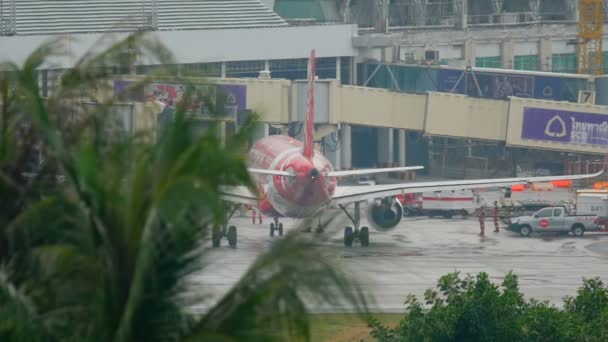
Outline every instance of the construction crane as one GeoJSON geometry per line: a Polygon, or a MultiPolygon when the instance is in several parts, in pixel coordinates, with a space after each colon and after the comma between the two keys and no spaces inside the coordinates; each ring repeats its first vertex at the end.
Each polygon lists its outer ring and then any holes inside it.
{"type": "Polygon", "coordinates": [[[583,74],[599,75],[603,73],[602,64],[602,45],[604,17],[603,4],[603,0],[579,0],[578,40],[577,44],[578,50],[578,73],[583,74]]]}

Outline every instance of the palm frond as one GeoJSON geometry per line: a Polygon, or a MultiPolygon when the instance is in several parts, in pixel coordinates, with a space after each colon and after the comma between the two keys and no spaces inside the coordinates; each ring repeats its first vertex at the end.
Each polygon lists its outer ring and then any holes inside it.
{"type": "MultiPolygon", "coordinates": [[[[292,339],[310,340],[310,327],[308,319],[311,305],[341,306],[348,303],[355,312],[365,313],[370,299],[350,276],[335,263],[337,255],[321,250],[320,244],[327,240],[335,231],[336,221],[332,220],[325,225],[326,233],[312,235],[303,233],[301,229],[296,229],[288,234],[281,240],[275,242],[269,250],[259,257],[247,272],[222,300],[210,309],[194,330],[192,341],[211,333],[237,340],[266,341],[292,339]]],[[[310,226],[311,222],[305,222],[302,227],[310,226]]]]}
{"type": "MultiPolygon", "coordinates": [[[[329,236],[325,234],[306,236],[297,231],[274,243],[225,297],[202,317],[194,315],[182,305],[181,297],[188,288],[188,277],[201,271],[211,256],[203,247],[213,226],[224,223],[226,207],[220,196],[219,185],[245,185],[255,190],[245,162],[245,151],[255,119],[251,119],[224,145],[217,132],[223,104],[205,91],[209,88],[194,86],[191,80],[182,80],[187,91],[175,109],[173,119],[155,141],[109,134],[103,130],[105,121],[114,102],[113,96],[107,96],[112,80],[107,69],[120,63],[124,50],[137,50],[162,64],[175,63],[171,53],[150,34],[138,33],[120,39],[117,43],[100,41],[97,49],[83,56],[74,67],[65,73],[50,97],[40,97],[36,69],[65,52],[62,39],[42,45],[19,69],[6,63],[7,77],[2,79],[3,103],[1,129],[0,164],[8,155],[5,150],[14,143],[7,117],[27,116],[43,140],[49,173],[66,177],[63,183],[54,182],[47,192],[25,188],[30,200],[16,215],[7,215],[13,222],[2,232],[1,242],[11,241],[10,269],[18,271],[12,279],[26,290],[21,297],[5,283],[0,296],[0,302],[12,303],[11,312],[24,314],[23,324],[41,324],[41,330],[60,340],[119,341],[158,341],[205,337],[256,340],[309,339],[308,311],[310,303],[333,305],[350,303],[358,310],[365,310],[368,299],[354,282],[330,260],[336,257],[318,249],[329,236]],[[194,129],[196,119],[188,114],[188,107],[201,99],[214,114],[203,133],[194,129]],[[82,99],[93,100],[95,105],[85,108],[82,99]],[[81,118],[67,121],[65,112],[81,118]],[[7,92],[9,82],[14,92],[7,92]]],[[[145,76],[133,85],[140,88],[151,79],[145,76]]],[[[20,327],[13,326],[5,330],[12,334],[20,334],[20,327]]]]}
{"type": "Polygon", "coordinates": [[[35,306],[29,299],[27,295],[18,290],[16,286],[10,282],[9,274],[4,266],[0,270],[0,339],[4,341],[19,341],[46,342],[57,341],[48,332],[42,320],[36,312],[35,306]]]}

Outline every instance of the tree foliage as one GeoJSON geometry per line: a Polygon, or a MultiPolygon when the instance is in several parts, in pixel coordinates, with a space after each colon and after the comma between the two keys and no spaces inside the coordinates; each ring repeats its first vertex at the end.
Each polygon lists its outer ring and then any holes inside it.
{"type": "MultiPolygon", "coordinates": [[[[61,77],[51,96],[42,98],[38,86],[37,69],[65,52],[65,40],[52,41],[43,45],[29,57],[23,66],[7,63],[1,64],[0,182],[0,341],[102,341],[253,340],[309,339],[307,303],[310,298],[329,302],[344,301],[364,310],[366,301],[359,288],[337,268],[315,246],[328,235],[305,235],[296,230],[274,243],[252,266],[241,281],[207,312],[194,314],[190,306],[201,304],[200,286],[193,290],[188,281],[190,275],[204,276],[204,266],[211,257],[207,250],[207,238],[214,227],[223,223],[227,208],[220,195],[220,186],[241,185],[252,187],[244,157],[253,121],[247,123],[223,145],[212,120],[203,134],[193,128],[193,119],[186,115],[188,100],[194,96],[205,99],[213,114],[219,112],[206,94],[195,94],[195,87],[186,80],[180,80],[189,89],[175,109],[174,119],[163,131],[159,139],[151,140],[142,135],[129,136],[106,132],[104,124],[111,112],[114,98],[102,95],[111,92],[109,68],[119,63],[120,52],[127,48],[136,48],[160,65],[174,65],[172,55],[151,36],[138,33],[105,47],[102,41],[61,77]],[[95,105],[82,107],[84,100],[95,105]]],[[[133,87],[141,87],[152,75],[133,87]]]]}
{"type": "Polygon", "coordinates": [[[575,297],[565,297],[563,310],[549,304],[532,299],[526,300],[519,289],[517,276],[512,273],[507,274],[500,286],[493,284],[486,273],[479,273],[476,277],[468,276],[464,277],[457,272],[441,277],[437,285],[437,290],[428,289],[422,303],[413,295],[408,296],[405,302],[407,307],[405,316],[397,327],[392,328],[384,326],[377,320],[371,319],[372,336],[381,342],[412,341],[606,341],[608,337],[608,288],[599,278],[583,279],[583,283],[575,297]]]}

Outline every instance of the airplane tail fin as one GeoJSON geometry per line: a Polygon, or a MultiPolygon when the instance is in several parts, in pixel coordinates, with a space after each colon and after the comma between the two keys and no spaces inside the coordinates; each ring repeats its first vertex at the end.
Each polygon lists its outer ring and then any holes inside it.
{"type": "Polygon", "coordinates": [[[308,102],[307,111],[305,119],[305,134],[303,155],[307,158],[312,158],[314,153],[314,114],[315,110],[314,89],[316,65],[315,56],[315,51],[314,48],[311,52],[310,61],[310,68],[308,78],[308,102]]]}

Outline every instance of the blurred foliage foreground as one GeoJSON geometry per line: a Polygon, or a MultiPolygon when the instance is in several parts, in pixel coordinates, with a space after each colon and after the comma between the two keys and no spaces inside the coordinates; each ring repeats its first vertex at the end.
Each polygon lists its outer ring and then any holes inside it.
{"type": "MultiPolygon", "coordinates": [[[[104,126],[114,100],[98,96],[112,89],[108,70],[121,62],[121,50],[137,48],[157,65],[175,65],[172,55],[152,37],[136,33],[121,40],[106,36],[71,69],[64,73],[50,96],[41,98],[36,70],[64,56],[69,42],[61,38],[42,45],[20,66],[9,63],[0,64],[1,117],[0,130],[0,341],[141,341],[310,340],[307,303],[348,304],[363,312],[367,302],[358,287],[331,262],[334,258],[318,250],[319,241],[328,237],[323,234],[302,234],[297,230],[273,242],[228,293],[212,303],[205,302],[205,285],[189,286],[192,274],[204,280],[206,266],[216,255],[209,250],[208,236],[213,227],[223,223],[226,205],[220,198],[220,185],[251,185],[244,158],[252,122],[247,123],[225,144],[221,144],[212,120],[206,133],[195,133],[184,109],[195,88],[191,86],[158,139],[150,139],[143,134],[130,135],[111,133],[104,126]],[[208,307],[203,313],[193,313],[192,306],[208,307]],[[81,101],[93,102],[94,106],[78,106],[81,101]]],[[[214,111],[211,98],[206,104],[214,111]]],[[[204,100],[206,94],[194,94],[204,100]]]]}
{"type": "Polygon", "coordinates": [[[409,296],[405,302],[407,308],[405,316],[396,327],[389,327],[374,319],[370,320],[371,335],[381,342],[412,341],[575,341],[608,341],[608,287],[598,279],[584,279],[575,297],[565,297],[563,309],[532,299],[526,299],[519,289],[517,276],[511,273],[506,276],[500,286],[493,284],[486,273],[480,273],[475,277],[469,276],[463,277],[457,272],[442,277],[438,282],[437,291],[430,289],[426,291],[423,303],[414,296],[409,296]]]}

